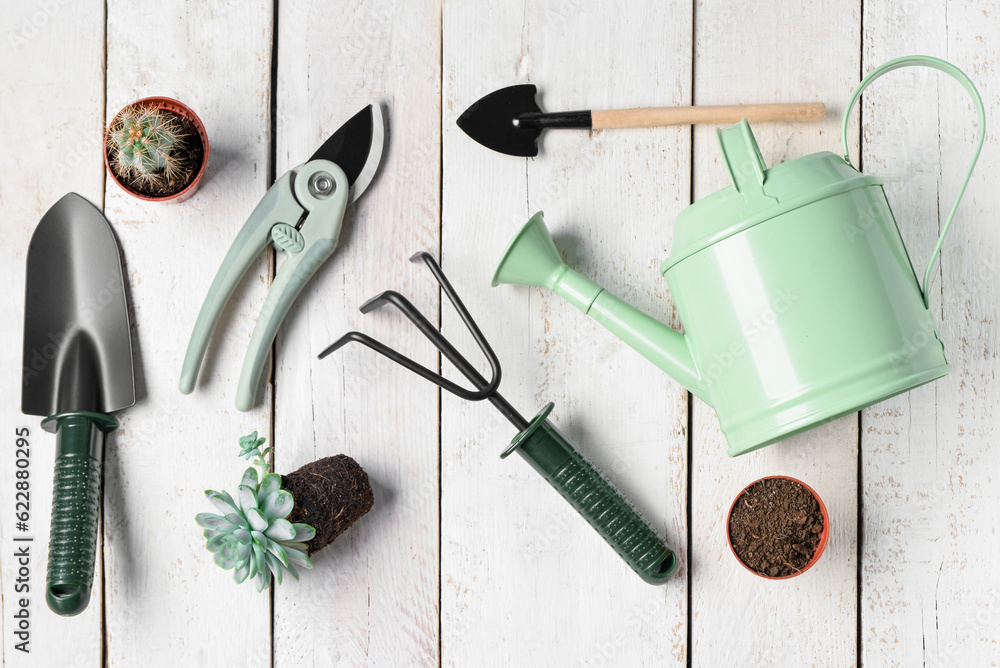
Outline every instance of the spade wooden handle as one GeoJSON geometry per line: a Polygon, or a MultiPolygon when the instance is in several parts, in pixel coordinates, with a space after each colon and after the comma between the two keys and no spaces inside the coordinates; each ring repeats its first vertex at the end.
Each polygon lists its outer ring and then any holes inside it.
{"type": "Polygon", "coordinates": [[[672,107],[660,108],[642,108],[600,111],[592,111],[592,129],[628,128],[694,124],[720,124],[735,123],[744,118],[751,122],[806,121],[817,121],[825,118],[826,110],[824,103],[777,103],[771,104],[672,107]]]}

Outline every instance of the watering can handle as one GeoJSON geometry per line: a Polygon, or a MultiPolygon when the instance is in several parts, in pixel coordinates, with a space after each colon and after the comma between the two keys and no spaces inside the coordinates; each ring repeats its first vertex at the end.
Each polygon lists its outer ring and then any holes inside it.
{"type": "Polygon", "coordinates": [[[985,110],[980,96],[975,86],[966,74],[952,64],[934,57],[917,55],[899,58],[890,61],[873,70],[859,84],[852,95],[845,111],[842,122],[842,139],[845,162],[851,163],[848,145],[847,131],[850,115],[862,92],[876,79],[887,73],[900,68],[912,66],[921,66],[939,70],[951,76],[961,84],[970,95],[976,108],[980,130],[978,142],[973,156],[960,187],[959,191],[942,228],[941,233],[926,269],[922,285],[923,298],[925,307],[929,309],[929,287],[932,271],[941,248],[979,157],[985,140],[985,110]]]}

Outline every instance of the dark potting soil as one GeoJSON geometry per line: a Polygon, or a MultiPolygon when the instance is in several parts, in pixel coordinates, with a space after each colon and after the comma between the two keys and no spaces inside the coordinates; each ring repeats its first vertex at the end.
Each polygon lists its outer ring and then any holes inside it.
{"type": "Polygon", "coordinates": [[[366,472],[355,460],[342,454],[312,462],[287,475],[282,475],[282,487],[293,495],[295,505],[287,520],[293,523],[307,523],[315,528],[317,534],[308,544],[308,554],[312,555],[330,543],[372,508],[374,500],[373,492],[366,472]]]}
{"type": "MultiPolygon", "coordinates": [[[[147,197],[165,197],[178,193],[191,184],[201,167],[204,153],[204,147],[200,136],[195,125],[188,119],[178,114],[173,114],[179,120],[181,128],[174,150],[180,152],[181,157],[179,163],[180,171],[177,177],[168,182],[145,183],[134,181],[127,176],[115,173],[121,181],[133,190],[147,197]]],[[[109,153],[109,158],[113,165],[114,153],[109,153]]],[[[174,113],[167,110],[162,110],[168,113],[174,113]]]]}
{"type": "Polygon", "coordinates": [[[783,577],[795,574],[804,568],[816,552],[824,526],[822,513],[815,497],[803,485],[790,480],[773,478],[757,482],[739,496],[733,508],[728,527],[731,545],[738,558],[753,571],[771,577],[783,577]]]}

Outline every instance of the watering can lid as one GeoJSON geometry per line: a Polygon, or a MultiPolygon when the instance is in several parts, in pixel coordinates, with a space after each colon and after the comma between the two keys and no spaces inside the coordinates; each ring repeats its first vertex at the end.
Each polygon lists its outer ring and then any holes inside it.
{"type": "Polygon", "coordinates": [[[719,241],[786,212],[840,192],[868,185],[882,185],[882,179],[861,174],[842,157],[831,152],[818,152],[767,168],[746,119],[737,124],[718,131],[717,136],[722,160],[731,180],[730,185],[690,205],[679,214],[674,227],[674,238],[670,256],[661,264],[660,271],[664,274],[677,263],[719,241]]]}

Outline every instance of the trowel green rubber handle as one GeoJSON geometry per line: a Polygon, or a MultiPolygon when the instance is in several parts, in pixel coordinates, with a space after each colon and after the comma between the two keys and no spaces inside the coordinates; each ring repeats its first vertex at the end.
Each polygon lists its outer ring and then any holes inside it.
{"type": "Polygon", "coordinates": [[[85,610],[89,602],[95,567],[104,439],[106,433],[116,429],[119,421],[107,415],[87,412],[71,412],[50,417],[42,422],[42,428],[56,434],[56,454],[46,592],[46,602],[52,611],[63,616],[74,616],[85,610]]]}
{"type": "Polygon", "coordinates": [[[500,457],[505,458],[515,451],[548,481],[588,522],[637,574],[648,583],[656,585],[663,584],[672,577],[678,566],[677,558],[646,519],[601,472],[574,447],[559,430],[546,419],[554,406],[550,402],[513,441],[500,457]]]}

